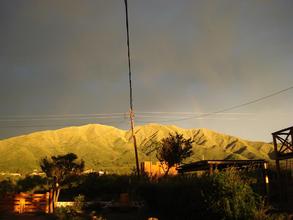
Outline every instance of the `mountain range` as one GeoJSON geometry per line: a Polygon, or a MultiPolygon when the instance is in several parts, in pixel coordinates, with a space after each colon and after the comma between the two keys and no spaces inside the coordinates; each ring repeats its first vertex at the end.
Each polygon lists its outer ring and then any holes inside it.
{"type": "MultiPolygon", "coordinates": [[[[0,141],[0,172],[13,172],[28,173],[36,169],[40,170],[39,165],[40,158],[64,154],[71,152],[76,154],[85,161],[86,169],[103,170],[115,173],[126,173],[131,171],[135,165],[134,153],[131,132],[109,126],[97,124],[83,125],[85,126],[68,127],[56,130],[52,130],[36,132],[26,135],[19,136],[6,139],[0,141]]],[[[138,147],[139,161],[156,161],[155,143],[168,135],[176,132],[182,134],[186,138],[194,138],[193,149],[194,154],[185,163],[205,159],[265,159],[269,161],[273,159],[273,144],[262,142],[249,141],[203,128],[199,129],[184,129],[171,125],[148,124],[143,126],[137,126],[135,130],[138,147]]]]}

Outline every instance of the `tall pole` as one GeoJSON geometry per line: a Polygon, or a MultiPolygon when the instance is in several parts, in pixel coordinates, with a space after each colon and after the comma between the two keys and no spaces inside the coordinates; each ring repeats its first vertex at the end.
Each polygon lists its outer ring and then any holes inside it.
{"type": "Polygon", "coordinates": [[[130,52],[129,39],[129,35],[128,16],[128,9],[127,0],[124,0],[126,13],[126,20],[127,38],[127,42],[128,56],[128,60],[129,78],[130,98],[130,120],[131,130],[134,147],[135,154],[136,166],[137,175],[139,176],[140,174],[139,162],[138,158],[137,145],[136,139],[134,131],[134,115],[133,106],[132,87],[132,82],[131,71],[130,52]]]}

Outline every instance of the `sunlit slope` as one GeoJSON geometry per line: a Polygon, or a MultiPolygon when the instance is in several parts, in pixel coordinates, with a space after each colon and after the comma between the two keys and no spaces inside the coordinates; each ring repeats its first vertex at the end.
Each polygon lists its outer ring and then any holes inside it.
{"type": "MultiPolygon", "coordinates": [[[[0,141],[0,171],[8,171],[13,172],[17,171],[24,172],[30,172],[34,169],[39,169],[39,162],[42,157],[66,153],[71,152],[75,153],[86,162],[86,168],[92,168],[96,170],[104,169],[113,172],[121,173],[128,172],[134,167],[134,155],[131,134],[130,132],[103,125],[95,125],[94,124],[77,127],[69,127],[57,130],[36,132],[28,135],[20,136],[0,141]]],[[[184,129],[173,126],[168,126],[156,124],[151,124],[143,126],[137,126],[135,129],[138,146],[140,160],[155,160],[155,152],[147,153],[156,147],[153,143],[159,141],[170,133],[178,132],[187,138],[191,137],[195,140],[193,148],[194,154],[188,161],[194,161],[204,159],[270,159],[273,149],[271,144],[260,142],[253,142],[247,141],[231,136],[222,134],[206,129],[184,129]]]]}
{"type": "MultiPolygon", "coordinates": [[[[195,141],[193,147],[194,155],[187,161],[193,161],[205,159],[262,159],[271,160],[273,153],[273,148],[272,144],[261,142],[257,142],[247,141],[240,138],[235,137],[228,135],[222,134],[206,129],[184,129],[174,126],[167,126],[155,124],[148,124],[150,125],[136,127],[138,143],[144,148],[143,146],[150,147],[146,142],[150,136],[154,137],[153,139],[158,141],[165,137],[170,133],[179,132],[177,133],[183,134],[185,138],[193,138],[195,141]],[[158,133],[155,135],[153,134],[158,133]],[[147,139],[144,141],[142,140],[147,139]]],[[[155,153],[151,156],[155,157],[155,153]]]]}

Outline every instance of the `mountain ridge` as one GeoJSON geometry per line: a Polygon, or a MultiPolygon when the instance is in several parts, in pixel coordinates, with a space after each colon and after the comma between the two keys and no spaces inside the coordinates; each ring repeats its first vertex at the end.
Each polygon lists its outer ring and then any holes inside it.
{"type": "MultiPolygon", "coordinates": [[[[84,159],[87,169],[104,170],[117,173],[128,173],[135,165],[134,158],[133,145],[131,141],[131,132],[128,130],[122,130],[108,125],[92,124],[87,125],[67,127],[55,130],[41,131],[2,140],[0,140],[0,171],[19,172],[25,173],[39,168],[39,162],[42,157],[54,155],[63,154],[70,152],[76,153],[78,157],[84,159]]],[[[170,133],[176,132],[182,134],[186,138],[193,138],[195,141],[193,145],[194,155],[185,162],[201,160],[204,156],[205,159],[262,159],[271,160],[273,156],[273,148],[272,144],[258,141],[250,141],[229,135],[219,133],[205,128],[195,129],[186,129],[171,125],[149,124],[148,125],[136,126],[135,131],[138,145],[139,161],[151,160],[155,160],[155,151],[149,154],[145,153],[150,150],[152,142],[159,141],[170,133]]]]}

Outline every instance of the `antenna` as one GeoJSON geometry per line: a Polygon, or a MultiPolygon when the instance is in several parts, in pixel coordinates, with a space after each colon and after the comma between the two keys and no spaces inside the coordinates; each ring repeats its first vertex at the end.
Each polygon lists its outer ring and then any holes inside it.
{"type": "Polygon", "coordinates": [[[131,65],[129,40],[129,34],[128,15],[128,9],[127,0],[124,0],[126,13],[126,21],[127,39],[128,58],[129,80],[130,102],[130,120],[131,130],[134,147],[136,163],[136,169],[138,177],[140,174],[139,162],[138,158],[137,145],[136,139],[134,131],[134,115],[133,106],[132,87],[132,82],[131,65]]]}

